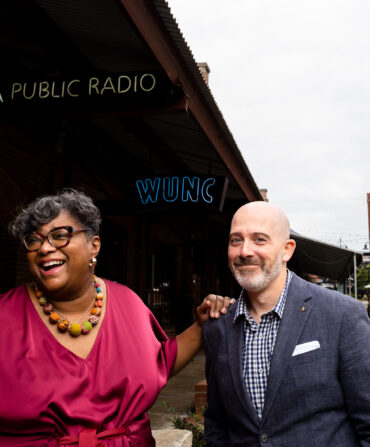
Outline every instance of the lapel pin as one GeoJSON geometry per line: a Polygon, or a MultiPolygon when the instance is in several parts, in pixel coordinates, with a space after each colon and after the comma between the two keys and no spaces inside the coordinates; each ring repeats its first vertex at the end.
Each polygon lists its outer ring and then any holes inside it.
{"type": "Polygon", "coordinates": [[[300,311],[305,312],[306,311],[306,307],[302,306],[300,309],[300,311]]]}

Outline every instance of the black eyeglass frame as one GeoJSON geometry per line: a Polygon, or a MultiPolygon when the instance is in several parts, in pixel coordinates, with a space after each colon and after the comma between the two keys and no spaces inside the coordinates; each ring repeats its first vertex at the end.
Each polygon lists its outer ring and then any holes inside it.
{"type": "Polygon", "coordinates": [[[62,226],[56,227],[52,229],[45,235],[39,232],[33,232],[28,234],[24,236],[23,241],[27,251],[30,252],[35,252],[39,251],[43,244],[46,239],[48,240],[49,244],[55,248],[63,248],[68,246],[74,233],[79,232],[86,232],[90,229],[76,228],[71,227],[73,226],[62,226]],[[56,245],[51,241],[49,237],[52,232],[62,229],[66,229],[68,233],[67,234],[67,239],[65,244],[61,245],[56,245]],[[36,249],[29,249],[27,245],[26,238],[33,234],[38,235],[41,239],[40,247],[36,249]]]}

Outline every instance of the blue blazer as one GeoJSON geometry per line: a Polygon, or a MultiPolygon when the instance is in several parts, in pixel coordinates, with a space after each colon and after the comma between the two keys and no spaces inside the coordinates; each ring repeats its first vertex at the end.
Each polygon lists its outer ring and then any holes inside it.
{"type": "Polygon", "coordinates": [[[293,274],[289,288],[285,307],[272,356],[262,418],[258,418],[242,378],[243,323],[240,319],[233,323],[237,305],[232,306],[226,316],[218,320],[210,320],[202,327],[206,357],[206,373],[208,385],[208,407],[205,414],[205,435],[208,447],[353,447],[370,447],[370,321],[362,304],[352,298],[309,283],[293,274]]]}

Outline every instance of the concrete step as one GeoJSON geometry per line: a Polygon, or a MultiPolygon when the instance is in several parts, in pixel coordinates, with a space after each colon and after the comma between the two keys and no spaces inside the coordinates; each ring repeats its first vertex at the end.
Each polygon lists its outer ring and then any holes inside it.
{"type": "Polygon", "coordinates": [[[158,430],[153,430],[152,433],[156,441],[156,447],[192,447],[192,434],[189,430],[171,429],[160,429],[158,430]]]}

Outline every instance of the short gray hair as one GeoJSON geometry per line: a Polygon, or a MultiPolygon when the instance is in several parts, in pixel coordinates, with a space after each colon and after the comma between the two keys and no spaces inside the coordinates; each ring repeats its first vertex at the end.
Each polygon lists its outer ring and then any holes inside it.
{"type": "Polygon", "coordinates": [[[71,188],[66,188],[53,195],[41,196],[25,207],[9,225],[9,232],[13,237],[22,241],[25,235],[34,232],[40,227],[50,222],[58,216],[61,211],[66,211],[84,227],[88,230],[87,234],[89,238],[99,234],[101,221],[101,217],[99,209],[95,206],[91,198],[84,193],[71,188]]]}

